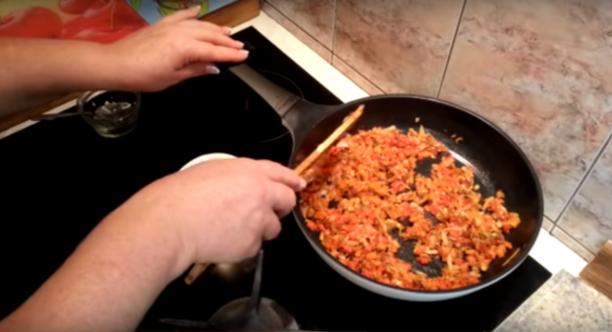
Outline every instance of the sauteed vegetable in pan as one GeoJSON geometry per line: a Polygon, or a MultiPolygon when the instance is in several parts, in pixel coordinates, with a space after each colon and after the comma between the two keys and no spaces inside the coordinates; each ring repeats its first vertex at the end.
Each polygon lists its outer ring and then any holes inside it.
{"type": "Polygon", "coordinates": [[[423,129],[418,130],[411,129],[406,133],[392,127],[367,129],[345,137],[323,156],[306,174],[309,184],[302,194],[301,209],[310,230],[317,232],[324,248],[345,266],[381,283],[417,290],[444,290],[462,287],[478,283],[482,272],[487,270],[492,260],[504,257],[512,244],[503,237],[520,224],[518,213],[508,212],[504,205],[504,195],[500,191],[489,197],[481,195],[474,181],[474,170],[468,165],[458,165],[446,147],[423,129]],[[412,264],[398,257],[401,241],[409,241],[411,253],[417,260],[412,264]],[[431,265],[442,266],[438,275],[428,276],[423,269],[431,265]],[[417,169],[426,161],[432,163],[427,175],[417,169]]]}

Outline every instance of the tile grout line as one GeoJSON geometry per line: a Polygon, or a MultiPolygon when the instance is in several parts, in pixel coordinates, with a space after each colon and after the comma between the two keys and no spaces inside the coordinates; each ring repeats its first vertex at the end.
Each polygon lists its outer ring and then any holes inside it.
{"type": "MultiPolygon", "coordinates": [[[[331,52],[331,63],[333,66],[333,58],[336,57],[341,60],[344,64],[362,78],[384,94],[387,94],[383,89],[369,79],[363,75],[355,68],[339,56],[331,48],[331,50],[324,45],[317,39],[309,33],[300,27],[296,22],[291,19],[280,10],[271,3],[267,1],[265,1],[272,9],[276,11],[282,16],[311,38],[321,46],[327,50],[331,52]]],[[[337,18],[336,13],[337,0],[334,3],[334,17],[333,26],[332,43],[332,47],[335,43],[335,23],[337,18]]]]}
{"type": "Polygon", "coordinates": [[[270,7],[276,11],[283,17],[288,21],[292,23],[297,28],[312,39],[314,41],[328,51],[333,55],[334,54],[332,50],[326,46],[321,43],[318,39],[305,30],[299,25],[271,3],[272,2],[266,1],[265,1],[270,7]]]}
{"type": "MultiPolygon", "coordinates": [[[[553,236],[552,231],[558,227],[558,223],[566,212],[569,207],[590,176],[593,172],[597,164],[603,155],[612,140],[612,132],[610,132],[604,142],[602,146],[596,155],[593,161],[576,187],[559,213],[557,217],[553,222],[553,225],[549,233],[553,236]]],[[[591,250],[586,247],[569,233],[564,230],[560,228],[563,232],[575,241],[581,246],[588,251],[594,254],[591,250]]]]}
{"type": "Polygon", "coordinates": [[[593,171],[596,165],[608,146],[612,138],[612,132],[610,132],[604,141],[601,148],[599,150],[582,178],[574,190],[573,190],[568,199],[559,213],[557,217],[554,221],[554,227],[556,224],[561,218],[568,208],[571,202],[575,197],[583,186],[586,181],[593,171]]]}
{"type": "Polygon", "coordinates": [[[332,59],[330,59],[333,63],[334,50],[335,46],[336,32],[337,11],[337,1],[339,0],[334,0],[333,10],[332,29],[331,34],[332,32],[331,39],[331,50],[332,59]]]}
{"type": "Polygon", "coordinates": [[[332,27],[332,45],[331,53],[332,57],[331,61],[332,67],[334,64],[334,58],[338,58],[341,61],[349,68],[352,70],[364,80],[366,81],[384,94],[387,93],[381,88],[366,77],[359,71],[335,53],[334,49],[335,49],[336,32],[337,12],[337,4],[338,0],[334,0],[334,17],[332,27]]]}
{"type": "MultiPolygon", "coordinates": [[[[564,230],[565,229],[559,227],[559,230],[572,240],[579,246],[581,247],[588,252],[594,255],[596,254],[596,253],[592,251],[584,245],[581,242],[568,232],[564,230]]],[[[552,233],[550,233],[550,235],[556,238],[552,233]]],[[[557,239],[562,242],[561,239],[557,239]]],[[[552,229],[551,227],[551,232],[552,232],[553,227],[552,229]]],[[[576,254],[577,254],[580,256],[577,252],[576,254]]],[[[572,251],[574,251],[573,248],[572,251]]]]}
{"type": "Polygon", "coordinates": [[[363,79],[379,90],[384,94],[388,93],[380,87],[365,76],[359,71],[351,65],[345,60],[341,57],[333,53],[332,55],[332,59],[334,58],[338,58],[339,60],[343,62],[343,64],[352,70],[363,79]]]}
{"type": "Polygon", "coordinates": [[[460,11],[455,31],[451,44],[448,55],[442,75],[439,87],[435,98],[439,98],[446,76],[448,68],[452,54],[459,31],[463,17],[466,5],[468,0],[464,0],[460,11]]]}

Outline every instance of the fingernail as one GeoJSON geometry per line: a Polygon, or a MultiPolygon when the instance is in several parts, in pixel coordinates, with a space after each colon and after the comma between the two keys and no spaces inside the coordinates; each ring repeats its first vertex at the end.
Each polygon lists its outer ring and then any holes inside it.
{"type": "Polygon", "coordinates": [[[232,31],[232,28],[230,27],[223,27],[223,32],[228,35],[231,35],[232,31]]]}
{"type": "Polygon", "coordinates": [[[211,74],[215,75],[220,73],[220,69],[216,66],[212,65],[209,65],[205,67],[205,69],[207,74],[211,74]]]}
{"type": "Polygon", "coordinates": [[[238,52],[242,52],[244,55],[248,56],[249,55],[249,51],[247,50],[241,50],[238,52]]]}
{"type": "Polygon", "coordinates": [[[192,7],[189,9],[193,11],[197,11],[199,12],[201,8],[201,5],[196,5],[192,7]]]}
{"type": "Polygon", "coordinates": [[[308,184],[308,183],[304,178],[300,178],[299,187],[300,187],[299,189],[300,191],[306,188],[308,184]]]}
{"type": "Polygon", "coordinates": [[[243,48],[244,47],[244,43],[239,41],[236,41],[237,45],[239,48],[243,48]]]}

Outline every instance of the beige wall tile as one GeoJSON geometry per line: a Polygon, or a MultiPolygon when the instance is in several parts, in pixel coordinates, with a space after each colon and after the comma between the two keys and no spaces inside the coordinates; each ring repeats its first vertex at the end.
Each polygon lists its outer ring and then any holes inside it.
{"type": "Polygon", "coordinates": [[[555,220],[592,163],[612,125],[612,1],[603,0],[583,1],[556,0],[523,1],[484,1],[474,0],[467,2],[441,93],[441,98],[466,106],[490,119],[509,133],[527,153],[539,173],[545,194],[546,215],[555,220]]]}
{"type": "Polygon", "coordinates": [[[562,242],[569,248],[575,252],[584,259],[588,262],[594,258],[594,254],[587,249],[561,228],[555,227],[552,232],[552,235],[558,239],[562,242]]]}
{"type": "Polygon", "coordinates": [[[568,208],[559,221],[558,226],[578,241],[592,252],[597,252],[606,241],[612,239],[612,144],[608,146],[581,188],[570,204],[568,208]]]}
{"type": "Polygon", "coordinates": [[[262,8],[263,11],[282,26],[290,32],[297,38],[313,50],[323,58],[327,61],[331,63],[331,51],[320,43],[290,20],[288,19],[281,13],[267,2],[264,2],[262,8]]]}
{"type": "Polygon", "coordinates": [[[554,223],[549,218],[545,217],[544,216],[542,227],[545,231],[550,232],[553,227],[554,223]]]}
{"type": "Polygon", "coordinates": [[[387,93],[401,92],[433,96],[437,94],[463,3],[463,0],[439,0],[435,1],[419,0],[406,1],[402,0],[369,1],[351,0],[338,0],[336,6],[336,20],[333,53],[339,57],[387,93]]]}
{"type": "Polygon", "coordinates": [[[370,95],[377,95],[384,94],[384,92],[374,85],[368,80],[363,76],[352,68],[347,64],[336,56],[332,56],[332,65],[350,79],[356,84],[370,95]]]}
{"type": "Polygon", "coordinates": [[[283,13],[286,17],[330,50],[332,47],[332,40],[334,20],[335,4],[336,0],[265,0],[279,11],[283,13]]]}

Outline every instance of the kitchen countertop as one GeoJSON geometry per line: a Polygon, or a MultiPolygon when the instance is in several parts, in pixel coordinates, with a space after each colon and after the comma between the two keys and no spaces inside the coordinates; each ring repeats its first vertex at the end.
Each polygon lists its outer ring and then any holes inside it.
{"type": "MultiPolygon", "coordinates": [[[[368,94],[321,57],[262,11],[259,16],[234,28],[234,33],[252,25],[258,30],[294,61],[341,100],[345,102],[368,96],[368,94]]],[[[587,262],[543,229],[530,253],[530,255],[554,275],[563,270],[576,277],[585,266],[587,262]]],[[[25,128],[35,123],[34,121],[27,121],[0,133],[0,139],[25,128]]],[[[47,114],[60,112],[73,106],[77,103],[73,100],[46,112],[47,114]]]]}
{"type": "Polygon", "coordinates": [[[560,271],[550,279],[505,320],[496,328],[495,332],[526,331],[612,331],[612,302],[605,296],[589,286],[583,281],[564,271],[560,271]]]}

